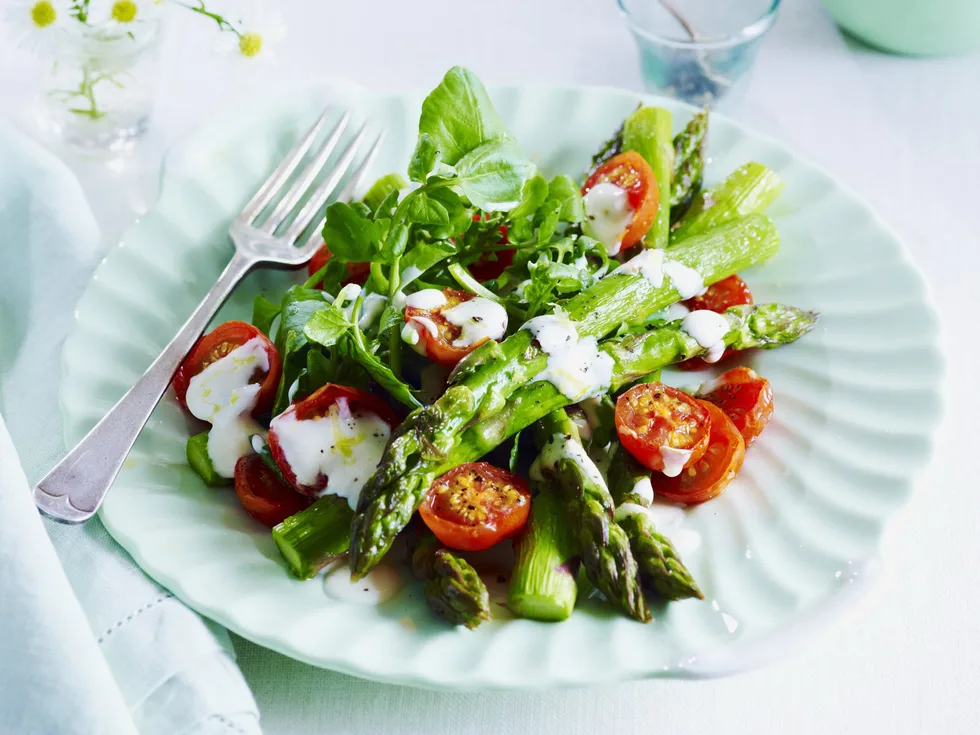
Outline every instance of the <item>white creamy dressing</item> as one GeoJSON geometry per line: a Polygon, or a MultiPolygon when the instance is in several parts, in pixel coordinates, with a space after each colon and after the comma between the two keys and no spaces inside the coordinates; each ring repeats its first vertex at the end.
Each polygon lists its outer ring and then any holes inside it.
{"type": "Polygon", "coordinates": [[[370,293],[364,299],[362,303],[361,312],[358,324],[359,328],[363,330],[368,329],[380,316],[384,310],[387,300],[385,296],[375,293],[370,293]]]}
{"type": "Polygon", "coordinates": [[[407,266],[401,273],[400,281],[403,288],[419,278],[422,275],[423,271],[416,266],[407,266]]]}
{"type": "Polygon", "coordinates": [[[295,475],[298,485],[315,486],[321,477],[328,477],[328,485],[320,494],[334,494],[347,499],[351,509],[355,508],[360,491],[379,463],[390,435],[390,427],[378,415],[365,411],[351,412],[346,399],[340,397],[329,409],[325,416],[304,420],[297,420],[294,410],[288,410],[273,419],[270,428],[274,430],[285,460],[295,475]]]}
{"type": "Polygon", "coordinates": [[[538,481],[546,481],[545,473],[554,470],[558,461],[565,458],[570,459],[579,464],[587,476],[601,487],[606,488],[605,479],[580,442],[561,434],[556,434],[550,438],[543,448],[538,457],[532,464],[529,473],[530,479],[538,481]]]}
{"type": "Polygon", "coordinates": [[[673,286],[678,292],[681,299],[688,299],[701,294],[706,290],[702,275],[696,270],[678,261],[666,259],[662,250],[650,248],[643,251],[618,267],[612,274],[620,274],[624,273],[639,274],[657,288],[663,287],[664,277],[669,277],[673,286]]]}
{"type": "Polygon", "coordinates": [[[507,311],[500,304],[482,297],[475,297],[442,312],[442,316],[451,324],[461,328],[461,336],[452,342],[453,347],[469,347],[487,339],[498,340],[504,336],[508,323],[507,311]]]}
{"type": "Polygon", "coordinates": [[[690,313],[690,309],[682,303],[678,302],[670,305],[665,311],[664,318],[668,321],[674,321],[682,319],[690,313]]]}
{"type": "Polygon", "coordinates": [[[674,477],[678,476],[692,455],[692,450],[678,449],[672,447],[668,445],[662,445],[659,447],[664,466],[662,472],[668,477],[674,477]]]}
{"type": "Polygon", "coordinates": [[[441,290],[435,289],[423,289],[410,295],[405,298],[405,306],[430,311],[446,305],[447,301],[445,296],[441,290]]]}
{"type": "Polygon", "coordinates": [[[570,414],[570,418],[576,427],[582,440],[587,441],[591,440],[593,431],[587,417],[583,414],[579,414],[570,414]]]}
{"type": "Polygon", "coordinates": [[[264,433],[261,427],[251,416],[261,388],[259,383],[249,383],[256,372],[267,372],[270,368],[268,354],[261,338],[255,337],[205,368],[202,372],[191,378],[186,395],[186,406],[194,416],[212,424],[208,440],[208,454],[218,474],[226,478],[233,478],[235,465],[242,456],[252,453],[251,435],[264,433]]]}
{"type": "Polygon", "coordinates": [[[624,263],[614,270],[612,274],[639,274],[657,288],[663,286],[664,274],[664,254],[663,250],[652,248],[644,250],[640,253],[624,263]]]}
{"type": "Polygon", "coordinates": [[[604,393],[608,388],[612,379],[613,362],[610,356],[599,351],[597,339],[593,336],[579,339],[575,325],[560,309],[555,314],[536,317],[524,324],[520,329],[530,331],[541,348],[548,355],[547,366],[532,382],[548,380],[568,399],[575,402],[604,393]]]}
{"type": "Polygon", "coordinates": [[[632,494],[642,499],[648,506],[653,500],[654,494],[650,477],[644,476],[636,481],[632,490],[632,494]]]}
{"type": "Polygon", "coordinates": [[[701,294],[706,291],[702,276],[697,270],[677,261],[666,260],[663,266],[664,273],[670,277],[672,284],[679,294],[681,299],[688,299],[701,294]]]}
{"type": "Polygon", "coordinates": [[[731,326],[725,316],[708,310],[695,310],[686,315],[682,320],[681,328],[689,334],[706,352],[702,357],[705,362],[715,363],[722,357],[726,346],[724,340],[725,335],[731,330],[731,326]]]}
{"type": "Polygon", "coordinates": [[[401,574],[396,569],[384,564],[376,566],[361,579],[355,582],[351,578],[347,560],[338,560],[326,569],[323,580],[324,590],[328,596],[341,601],[367,605],[379,605],[390,600],[399,592],[403,585],[401,574]]]}
{"type": "Polygon", "coordinates": [[[586,220],[582,229],[585,234],[603,243],[610,257],[619,253],[624,235],[633,220],[634,212],[629,206],[627,190],[608,182],[601,182],[594,186],[584,197],[586,220]]]}

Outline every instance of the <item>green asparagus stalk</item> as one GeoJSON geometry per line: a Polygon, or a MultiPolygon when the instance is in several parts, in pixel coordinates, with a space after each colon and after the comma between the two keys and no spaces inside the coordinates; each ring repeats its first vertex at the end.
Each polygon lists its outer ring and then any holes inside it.
{"type": "Polygon", "coordinates": [[[286,519],[273,528],[272,535],[292,574],[300,579],[308,579],[312,577],[331,561],[348,551],[350,543],[350,529],[353,513],[346,499],[333,495],[326,495],[304,510],[286,519]]]}
{"type": "Polygon", "coordinates": [[[616,131],[611,138],[604,142],[597,152],[593,156],[591,160],[590,173],[600,166],[605,161],[622,152],[623,138],[623,132],[625,125],[625,120],[616,131]]]}
{"type": "Polygon", "coordinates": [[[651,505],[650,470],[644,467],[618,443],[608,473],[610,492],[616,504],[616,522],[628,537],[631,549],[640,571],[644,585],[666,599],[673,600],[695,597],[703,600],[703,595],[668,538],[658,532],[652,520],[643,510],[651,505]],[[648,493],[637,492],[645,481],[648,493]]]}
{"type": "Polygon", "coordinates": [[[384,200],[392,191],[396,191],[406,187],[410,184],[398,173],[390,173],[379,178],[370,188],[364,196],[362,201],[369,207],[372,212],[376,210],[384,200]]]}
{"type": "MultiPolygon", "coordinates": [[[[377,470],[362,491],[354,520],[350,562],[354,579],[363,575],[384,556],[398,532],[406,525],[430,484],[433,473],[451,453],[460,433],[468,424],[502,410],[511,394],[528,383],[547,366],[547,357],[534,342],[529,330],[520,330],[499,344],[491,341],[469,354],[455,369],[452,385],[434,404],[417,409],[396,429],[377,470]]],[[[639,274],[619,273],[608,276],[562,305],[581,337],[602,337],[624,324],[640,323],[651,313],[680,299],[680,295],[669,277],[659,287],[639,274]]],[[[779,248],[778,235],[771,221],[763,215],[753,215],[688,240],[671,249],[671,259],[698,271],[707,285],[766,260],[779,248]]]]}
{"type": "Polygon", "coordinates": [[[454,625],[462,625],[472,629],[491,618],[489,594],[485,584],[470,564],[451,550],[442,547],[434,535],[426,529],[421,530],[412,554],[413,574],[424,583],[424,592],[427,603],[434,613],[454,625]]]}
{"type": "Polygon", "coordinates": [[[542,621],[559,621],[567,619],[572,613],[577,596],[576,571],[578,566],[576,542],[559,499],[548,483],[534,483],[533,488],[536,492],[532,502],[531,514],[527,526],[515,543],[515,560],[511,579],[508,602],[509,610],[522,617],[542,621]]]}
{"type": "Polygon", "coordinates": [[[737,169],[720,184],[700,193],[694,200],[686,213],[675,225],[670,237],[671,243],[678,243],[687,238],[705,233],[712,229],[746,216],[763,212],[779,195],[783,188],[783,182],[774,172],[761,164],[750,162],[737,169]]]}
{"type": "Polygon", "coordinates": [[[614,504],[603,479],[582,446],[577,428],[564,409],[559,408],[539,421],[539,441],[543,446],[541,454],[532,470],[556,490],[565,509],[566,518],[576,537],[580,557],[590,580],[607,598],[635,619],[647,623],[651,617],[641,590],[638,567],[631,551],[629,537],[614,521],[614,504]]]}
{"type": "Polygon", "coordinates": [[[670,197],[670,223],[676,222],[687,210],[700,189],[703,178],[704,158],[708,120],[708,112],[706,108],[694,114],[686,127],[674,139],[674,164],[672,186],[670,197]]]}
{"type": "Polygon", "coordinates": [[[232,479],[221,476],[215,467],[208,452],[209,431],[189,437],[186,446],[186,456],[190,466],[202,479],[206,485],[213,487],[225,486],[232,483],[232,479]]]}
{"type": "MultiPolygon", "coordinates": [[[[554,410],[567,405],[571,402],[548,381],[540,381],[523,387],[508,399],[502,408],[466,429],[441,457],[417,464],[412,471],[393,479],[388,497],[400,500],[403,505],[392,507],[410,518],[416,504],[435,478],[458,464],[478,459],[518,431],[554,410]],[[418,501],[412,496],[422,487],[418,501]]],[[[662,328],[603,343],[601,349],[613,359],[612,387],[614,391],[666,365],[703,354],[704,349],[675,322],[662,328]]],[[[769,348],[795,341],[815,325],[818,315],[792,307],[774,304],[731,307],[725,314],[733,327],[724,337],[725,345],[734,349],[769,348]]],[[[385,550],[368,549],[377,558],[366,569],[383,556],[385,550]]]]}
{"type": "Polygon", "coordinates": [[[644,240],[647,247],[663,248],[667,246],[670,233],[671,184],[674,168],[674,147],[672,137],[672,116],[669,110],[657,107],[641,107],[625,119],[622,135],[622,150],[627,151],[637,151],[651,165],[659,191],[659,205],[656,218],[644,240]]]}
{"type": "Polygon", "coordinates": [[[629,539],[630,547],[637,562],[644,585],[652,589],[667,600],[679,600],[693,597],[703,599],[703,595],[690,573],[681,561],[669,539],[657,532],[650,516],[639,507],[627,504],[617,509],[616,522],[629,539]]]}
{"type": "Polygon", "coordinates": [[[646,507],[650,505],[651,485],[647,494],[638,493],[637,488],[640,483],[649,483],[651,474],[650,470],[643,466],[617,442],[607,474],[609,489],[616,507],[629,503],[646,507]]]}

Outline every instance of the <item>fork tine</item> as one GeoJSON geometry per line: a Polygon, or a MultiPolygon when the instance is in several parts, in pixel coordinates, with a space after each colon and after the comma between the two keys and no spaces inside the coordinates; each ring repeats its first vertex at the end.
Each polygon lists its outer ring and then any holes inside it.
{"type": "MultiPolygon", "coordinates": [[[[290,242],[295,241],[312,221],[347,172],[366,135],[369,122],[365,123],[345,150],[337,164],[320,184],[298,214],[284,236],[290,242]]],[[[379,143],[380,139],[374,143],[375,147],[368,155],[369,159],[379,143]]],[[[364,164],[363,162],[359,171],[363,172],[364,164]]]]}
{"type": "Polygon", "coordinates": [[[242,210],[240,217],[248,223],[252,222],[256,217],[271,201],[273,197],[300,163],[303,157],[312,145],[333,109],[328,106],[310,129],[287,154],[284,159],[260,187],[242,210]]]}
{"type": "Polygon", "coordinates": [[[269,234],[273,234],[286,218],[302,197],[319,174],[334,151],[350,119],[350,112],[346,111],[314,158],[304,169],[282,199],[278,202],[270,215],[258,228],[269,234]]]}
{"type": "Polygon", "coordinates": [[[385,137],[385,131],[381,131],[375,140],[362,162],[353,173],[347,184],[338,196],[338,201],[348,201],[353,198],[355,191],[359,188],[372,165],[380,149],[385,137]]]}

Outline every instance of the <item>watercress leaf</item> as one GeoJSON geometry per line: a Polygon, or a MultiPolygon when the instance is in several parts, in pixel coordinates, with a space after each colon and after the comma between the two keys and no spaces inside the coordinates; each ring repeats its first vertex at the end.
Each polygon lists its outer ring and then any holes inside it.
{"type": "Polygon", "coordinates": [[[340,352],[361,365],[371,377],[378,384],[397,400],[413,408],[421,407],[420,403],[412,393],[410,386],[395,376],[391,369],[367,349],[363,341],[363,337],[355,327],[338,345],[340,352]]]}
{"type": "Polygon", "coordinates": [[[344,334],[352,328],[352,323],[344,313],[339,308],[327,308],[312,314],[305,327],[304,332],[307,339],[325,347],[333,347],[340,341],[344,334]]]}
{"type": "Polygon", "coordinates": [[[512,138],[504,138],[490,141],[472,150],[456,163],[457,185],[464,195],[477,207],[486,211],[508,211],[519,205],[525,183],[535,173],[535,167],[512,138]]]}
{"type": "Polygon", "coordinates": [[[430,243],[419,243],[406,253],[400,262],[401,282],[403,286],[415,280],[439,262],[455,254],[457,250],[454,244],[448,240],[441,240],[430,243]]]}
{"type": "Polygon", "coordinates": [[[450,221],[448,213],[445,206],[435,198],[431,197],[425,189],[420,189],[408,196],[404,204],[406,218],[413,223],[421,225],[448,225],[450,221]]]}
{"type": "Polygon", "coordinates": [[[448,223],[444,233],[439,234],[445,239],[459,236],[466,232],[473,223],[473,211],[465,206],[460,196],[449,187],[431,189],[426,193],[430,199],[439,202],[446,209],[448,216],[448,223]]]}
{"type": "Polygon", "coordinates": [[[390,173],[380,178],[374,183],[363,197],[362,201],[368,208],[372,212],[376,212],[381,208],[380,204],[394,193],[397,201],[397,192],[402,189],[408,186],[408,182],[398,173],[390,173]]]}
{"type": "Polygon", "coordinates": [[[393,263],[404,253],[409,241],[410,233],[410,224],[403,218],[398,218],[393,220],[383,242],[380,254],[376,260],[388,264],[393,263]]]}
{"type": "Polygon", "coordinates": [[[351,262],[364,262],[377,260],[379,256],[381,233],[381,227],[364,214],[362,208],[341,202],[335,202],[327,208],[323,236],[335,259],[351,262]]]}
{"type": "Polygon", "coordinates": [[[419,123],[420,146],[424,135],[438,148],[442,162],[453,166],[467,154],[489,141],[507,136],[508,131],[492,104],[484,86],[477,76],[467,69],[458,66],[449,70],[439,85],[423,101],[419,123]]]}
{"type": "Polygon", "coordinates": [[[271,337],[273,322],[279,316],[281,309],[281,305],[273,302],[268,299],[261,294],[257,294],[253,303],[253,310],[251,323],[260,331],[271,337]]]}
{"type": "Polygon", "coordinates": [[[508,466],[510,471],[513,473],[517,472],[519,465],[519,447],[522,430],[517,432],[513,438],[513,442],[510,453],[508,466]]]}
{"type": "MultiPolygon", "coordinates": [[[[288,390],[306,364],[306,353],[310,346],[304,330],[311,317],[320,310],[330,309],[329,301],[325,300],[323,291],[295,286],[288,290],[284,296],[280,316],[280,321],[276,336],[276,346],[282,362],[282,376],[273,409],[274,415],[282,411],[288,404],[288,390]]],[[[345,274],[347,268],[341,264],[345,274]]]]}
{"type": "Polygon", "coordinates": [[[561,202],[560,221],[571,223],[579,223],[585,221],[585,213],[584,202],[579,188],[568,175],[557,175],[550,181],[548,188],[548,198],[561,202]]]}
{"type": "Polygon", "coordinates": [[[508,215],[510,239],[515,242],[524,242],[530,240],[533,234],[533,218],[548,196],[549,191],[546,179],[538,173],[526,181],[522,190],[520,203],[508,215]]]}
{"type": "Polygon", "coordinates": [[[374,216],[376,221],[382,218],[386,218],[390,219],[399,202],[400,190],[391,190],[379,204],[374,213],[374,216]]]}
{"type": "Polygon", "coordinates": [[[540,209],[538,215],[540,218],[540,224],[538,228],[537,240],[539,244],[543,245],[551,241],[557,230],[560,218],[562,204],[558,201],[553,199],[548,199],[540,209]]]}
{"type": "Polygon", "coordinates": [[[440,158],[440,153],[438,145],[435,140],[429,133],[421,132],[408,167],[408,175],[412,181],[424,183],[437,164],[440,158]]]}
{"type": "Polygon", "coordinates": [[[323,275],[320,288],[327,293],[334,294],[339,291],[343,283],[350,275],[346,263],[338,259],[331,258],[327,263],[325,271],[323,275]]]}

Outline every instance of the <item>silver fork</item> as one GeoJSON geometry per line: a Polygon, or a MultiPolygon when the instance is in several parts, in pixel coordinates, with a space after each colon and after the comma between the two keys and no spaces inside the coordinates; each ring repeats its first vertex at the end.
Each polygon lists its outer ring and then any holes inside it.
{"type": "MultiPolygon", "coordinates": [[[[297,243],[348,172],[367,136],[366,122],[304,204],[298,207],[337,148],[350,117],[346,112],[287,190],[288,181],[310,151],[333,111],[329,107],[252,197],[228,229],[236,252],[209,292],[175,336],[137,382],[90,431],[34,488],[35,505],[47,516],[65,523],[83,523],[95,514],[145,423],[168,387],[178,367],[239,281],[257,265],[298,266],[305,264],[323,242],[317,227],[304,244],[297,243]],[[294,219],[288,216],[298,208],[294,219]],[[261,215],[271,207],[268,216],[261,215]]],[[[349,199],[369,168],[384,136],[379,134],[337,198],[349,199]]]]}

